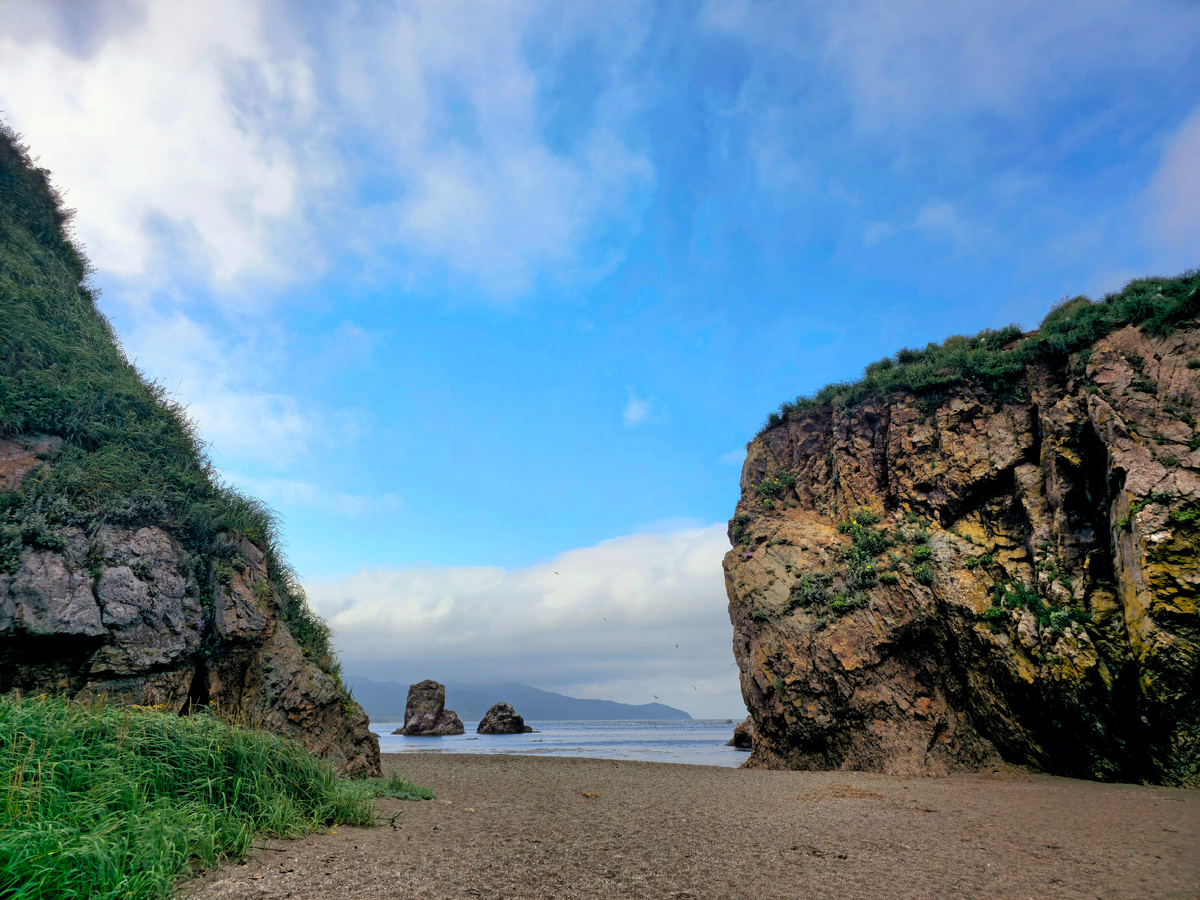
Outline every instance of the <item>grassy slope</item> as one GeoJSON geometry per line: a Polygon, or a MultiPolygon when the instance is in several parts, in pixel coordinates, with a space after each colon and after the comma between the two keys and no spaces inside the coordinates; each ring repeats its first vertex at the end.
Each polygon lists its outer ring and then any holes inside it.
{"type": "Polygon", "coordinates": [[[0,701],[0,898],[165,898],[192,866],[207,866],[225,856],[241,856],[257,832],[291,837],[334,823],[372,824],[374,796],[384,794],[410,799],[432,798],[432,794],[395,776],[391,781],[353,782],[338,778],[328,766],[285,737],[231,725],[203,712],[185,718],[154,709],[84,705],[58,699],[0,701]]]}
{"type": "Polygon", "coordinates": [[[939,401],[948,388],[966,385],[1003,400],[1020,400],[1025,367],[1032,364],[1064,365],[1072,353],[1081,353],[1081,362],[1086,364],[1087,350],[1099,340],[1126,325],[1140,325],[1153,335],[1167,334],[1184,321],[1200,315],[1200,271],[1192,270],[1174,278],[1149,278],[1132,281],[1121,291],[1094,302],[1083,296],[1056,305],[1034,333],[1025,336],[1017,326],[982,331],[973,337],[954,336],[920,350],[906,348],[867,367],[860,381],[829,384],[816,393],[783,404],[764,424],[763,430],[831,404],[847,408],[897,392],[912,392],[939,401]]]}
{"type": "Polygon", "coordinates": [[[51,465],[31,474],[21,493],[0,494],[0,571],[14,571],[25,546],[59,546],[54,527],[66,524],[90,528],[101,522],[129,525],[156,523],[171,532],[189,552],[192,569],[203,590],[210,635],[213,591],[219,571],[237,556],[232,535],[243,535],[267,552],[269,573],[285,602],[284,617],[305,653],[327,672],[340,675],[327,626],[310,611],[302,591],[278,549],[274,517],[264,505],[218,482],[198,437],[183,411],[158,385],[148,383],[125,358],[87,283],[88,265],[67,234],[68,217],[42,170],[35,168],[14,135],[0,126],[0,435],[47,434],[64,438],[64,451],[51,465]]]}
{"type": "MultiPolygon", "coordinates": [[[[0,494],[0,571],[13,571],[25,546],[58,546],[55,527],[66,524],[92,528],[102,522],[164,526],[186,547],[210,617],[217,574],[237,554],[231,535],[243,535],[267,551],[271,577],[285,598],[285,619],[310,659],[337,675],[328,627],[313,614],[276,546],[274,518],[265,506],[219,483],[183,410],[127,362],[86,281],[87,263],[66,235],[67,217],[43,172],[35,168],[13,135],[0,126],[0,436],[51,434],[64,438],[64,450],[49,466],[31,473],[19,493],[0,494]]],[[[368,784],[346,782],[292,741],[276,735],[234,727],[202,712],[183,718],[156,710],[107,708],[43,698],[0,701],[0,897],[166,898],[189,867],[243,852],[257,831],[290,836],[333,822],[370,823],[372,797],[381,793],[413,800],[433,795],[399,778],[368,784]]]]}

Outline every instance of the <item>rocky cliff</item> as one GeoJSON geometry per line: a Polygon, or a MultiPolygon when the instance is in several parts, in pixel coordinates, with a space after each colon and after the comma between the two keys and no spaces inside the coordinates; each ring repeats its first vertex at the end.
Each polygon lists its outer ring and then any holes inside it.
{"type": "Polygon", "coordinates": [[[1190,272],[1181,278],[1143,280],[1097,304],[1080,298],[1055,310],[1036,334],[1011,329],[951,340],[874,364],[858,385],[837,385],[785,407],[749,445],[724,568],[742,690],[754,724],[751,766],[934,774],[1006,761],[1061,775],[1182,785],[1200,784],[1200,476],[1200,326],[1200,277],[1190,272]]]}
{"type": "Polygon", "coordinates": [[[42,170],[35,168],[14,136],[0,128],[0,692],[58,692],[76,697],[105,696],[116,702],[158,705],[186,714],[198,704],[213,704],[225,713],[290,735],[349,774],[379,774],[379,749],[362,710],[343,685],[327,627],[312,614],[298,585],[274,544],[274,521],[262,505],[218,483],[185,416],[156,385],[147,384],[123,356],[86,283],[87,263],[67,235],[68,218],[42,170]]]}

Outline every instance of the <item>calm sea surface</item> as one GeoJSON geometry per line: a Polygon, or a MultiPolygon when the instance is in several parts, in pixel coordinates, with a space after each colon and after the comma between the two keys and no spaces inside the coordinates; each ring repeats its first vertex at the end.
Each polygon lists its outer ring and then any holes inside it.
{"type": "Polygon", "coordinates": [[[530,734],[493,736],[470,733],[456,736],[430,737],[409,737],[390,733],[403,724],[398,722],[372,722],[370,728],[379,738],[381,751],[387,753],[500,753],[530,755],[569,756],[627,760],[638,760],[736,767],[747,759],[749,754],[723,745],[732,737],[734,725],[712,720],[527,722],[536,732],[530,734]]]}

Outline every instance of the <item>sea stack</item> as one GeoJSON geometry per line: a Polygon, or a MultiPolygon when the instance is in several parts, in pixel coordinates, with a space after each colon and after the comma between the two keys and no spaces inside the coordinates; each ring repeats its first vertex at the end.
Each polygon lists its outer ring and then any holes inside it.
{"type": "Polygon", "coordinates": [[[393,733],[411,736],[430,736],[461,735],[466,731],[456,712],[445,709],[445,686],[433,680],[425,680],[410,686],[407,699],[404,726],[393,733]]]}
{"type": "Polygon", "coordinates": [[[489,709],[477,727],[477,733],[492,735],[530,733],[534,730],[529,726],[525,725],[523,717],[516,713],[515,709],[508,703],[498,702],[489,709]]]}

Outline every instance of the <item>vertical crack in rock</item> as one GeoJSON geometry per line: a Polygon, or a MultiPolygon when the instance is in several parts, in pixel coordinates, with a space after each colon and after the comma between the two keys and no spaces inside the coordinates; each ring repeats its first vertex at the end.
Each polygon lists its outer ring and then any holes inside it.
{"type": "Polygon", "coordinates": [[[1200,328],[1187,323],[1163,338],[1126,326],[1055,367],[1043,364],[1027,367],[1018,395],[1001,401],[962,385],[928,398],[901,392],[852,407],[818,406],[768,427],[749,445],[724,565],[736,659],[754,736],[749,766],[921,773],[968,770],[1003,760],[1069,776],[1195,786],[1200,778],[1200,452],[1194,415],[1200,417],[1200,328]],[[784,495],[768,497],[758,486],[771,479],[795,480],[784,495]]]}

